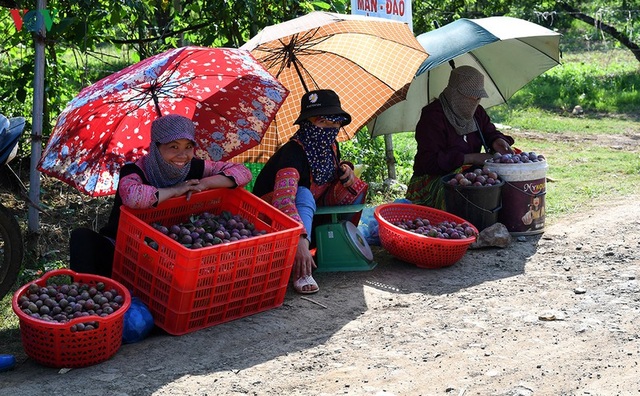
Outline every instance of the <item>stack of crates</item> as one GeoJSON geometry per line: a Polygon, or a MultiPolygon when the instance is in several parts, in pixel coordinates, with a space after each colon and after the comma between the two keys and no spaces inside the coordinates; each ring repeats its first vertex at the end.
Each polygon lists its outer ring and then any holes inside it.
{"type": "Polygon", "coordinates": [[[116,245],[112,277],[129,289],[149,307],[156,325],[170,334],[180,335],[277,307],[283,303],[300,235],[303,229],[302,225],[245,190],[239,188],[210,190],[192,195],[188,202],[185,197],[173,198],[162,203],[156,208],[135,210],[122,206],[116,245]],[[252,222],[257,230],[265,230],[267,234],[197,249],[188,248],[156,230],[151,224],[155,222],[168,226],[186,222],[190,216],[207,212],[217,214],[228,211],[252,222]]]}

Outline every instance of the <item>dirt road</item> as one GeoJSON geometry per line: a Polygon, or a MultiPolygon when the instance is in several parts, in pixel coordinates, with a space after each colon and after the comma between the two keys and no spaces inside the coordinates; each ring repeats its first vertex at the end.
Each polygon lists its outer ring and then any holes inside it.
{"type": "Polygon", "coordinates": [[[321,292],[306,299],[292,292],[288,294],[282,307],[176,338],[157,332],[143,342],[123,346],[113,358],[101,364],[64,373],[37,365],[25,356],[18,356],[19,364],[10,372],[0,373],[0,395],[304,395],[631,395],[640,392],[640,286],[637,279],[640,268],[640,212],[637,198],[611,202],[547,226],[544,234],[524,238],[505,249],[470,250],[455,266],[437,270],[420,269],[394,259],[381,249],[373,247],[378,266],[372,271],[317,274],[321,292]]]}

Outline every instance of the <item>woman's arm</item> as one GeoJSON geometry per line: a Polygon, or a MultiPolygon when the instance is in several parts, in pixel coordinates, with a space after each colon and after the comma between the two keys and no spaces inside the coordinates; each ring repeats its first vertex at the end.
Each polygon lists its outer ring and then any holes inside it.
{"type": "Polygon", "coordinates": [[[415,137],[417,145],[417,151],[414,160],[414,175],[419,176],[428,174],[435,175],[448,173],[464,164],[465,160],[464,155],[465,154],[464,147],[466,144],[462,138],[458,136],[448,122],[444,113],[440,102],[437,100],[423,108],[420,119],[416,127],[415,137]]]}
{"type": "Polygon", "coordinates": [[[510,136],[506,135],[498,130],[495,125],[491,121],[489,116],[483,107],[479,106],[475,114],[476,119],[488,145],[494,150],[503,154],[506,153],[512,153],[513,151],[511,147],[514,143],[514,139],[510,136]]]}
{"type": "Polygon", "coordinates": [[[227,162],[205,160],[203,176],[201,179],[193,179],[187,180],[172,187],[164,189],[158,189],[158,203],[170,198],[186,194],[188,200],[192,192],[197,192],[219,188],[233,188],[246,185],[251,181],[252,175],[249,169],[242,164],[227,162]]]}
{"type": "Polygon", "coordinates": [[[252,173],[244,164],[220,161],[212,161],[206,160],[204,174],[201,181],[205,183],[206,189],[226,187],[229,188],[238,187],[242,187],[248,184],[252,179],[252,173]],[[226,179],[232,183],[229,183],[223,179],[226,179]]]}
{"type": "Polygon", "coordinates": [[[132,173],[120,178],[118,191],[124,205],[131,208],[138,209],[150,208],[167,199],[184,193],[188,190],[184,184],[180,190],[178,187],[164,188],[160,189],[148,184],[144,184],[141,176],[136,173],[132,173]]]}

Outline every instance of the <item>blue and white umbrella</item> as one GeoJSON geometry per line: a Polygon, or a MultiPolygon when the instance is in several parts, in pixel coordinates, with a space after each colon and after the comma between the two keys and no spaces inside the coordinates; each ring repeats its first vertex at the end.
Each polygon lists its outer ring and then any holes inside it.
{"type": "Polygon", "coordinates": [[[486,108],[506,102],[516,92],[532,80],[560,63],[559,39],[560,34],[537,24],[516,18],[508,17],[490,17],[479,19],[460,19],[434,30],[417,36],[418,40],[429,55],[419,68],[409,88],[406,99],[389,108],[367,125],[372,136],[402,132],[414,132],[423,107],[438,97],[447,84],[452,67],[467,65],[474,67],[485,75],[485,89],[490,97],[481,99],[481,105],[486,108]]]}

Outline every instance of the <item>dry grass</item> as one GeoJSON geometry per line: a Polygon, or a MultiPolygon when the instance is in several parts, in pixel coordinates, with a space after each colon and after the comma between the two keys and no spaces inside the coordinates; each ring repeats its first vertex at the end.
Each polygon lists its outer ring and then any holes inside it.
{"type": "MultiPolygon", "coordinates": [[[[69,235],[74,228],[81,227],[100,228],[106,220],[112,204],[112,198],[90,198],[64,183],[45,175],[41,176],[39,204],[43,211],[39,214],[38,229],[36,233],[28,231],[29,206],[28,201],[23,194],[28,195],[29,191],[23,191],[7,169],[0,170],[0,178],[4,187],[0,195],[3,205],[14,212],[22,228],[25,241],[25,254],[24,267],[30,269],[37,269],[42,268],[49,262],[68,263],[68,247],[69,235]]],[[[21,161],[16,161],[10,165],[24,185],[28,186],[29,178],[28,165],[28,159],[21,161]]]]}

